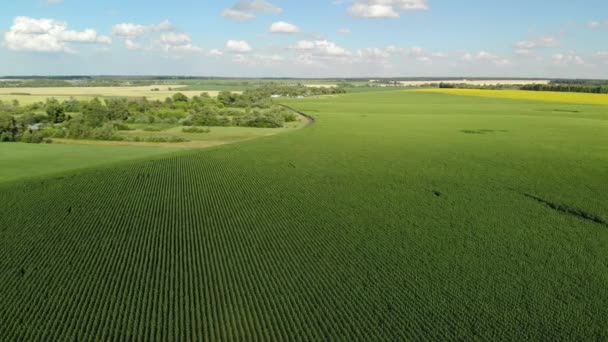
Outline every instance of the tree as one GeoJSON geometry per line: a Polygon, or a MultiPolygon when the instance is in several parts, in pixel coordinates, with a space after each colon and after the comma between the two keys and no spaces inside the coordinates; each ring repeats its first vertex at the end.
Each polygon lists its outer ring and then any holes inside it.
{"type": "Polygon", "coordinates": [[[83,105],[83,112],[82,112],[84,120],[87,126],[92,127],[100,127],[104,122],[108,120],[108,116],[107,109],[101,102],[98,98],[94,98],[94,99],[88,102],[83,105]]]}
{"type": "Polygon", "coordinates": [[[47,115],[51,118],[52,122],[57,123],[61,123],[65,121],[65,111],[63,106],[54,98],[51,98],[46,100],[46,107],[45,105],[47,115]]]}
{"type": "Polygon", "coordinates": [[[72,113],[76,113],[81,111],[81,105],[79,101],[72,97],[68,100],[64,100],[63,105],[65,112],[72,113]]]}
{"type": "Polygon", "coordinates": [[[217,100],[226,106],[230,106],[234,104],[237,100],[239,96],[239,95],[226,91],[223,91],[218,94],[217,100]]]}
{"type": "Polygon", "coordinates": [[[173,95],[173,101],[176,102],[188,102],[188,97],[185,95],[181,93],[177,93],[173,95]]]}
{"type": "Polygon", "coordinates": [[[108,120],[127,120],[130,114],[129,111],[129,107],[128,103],[126,99],[122,98],[123,99],[106,99],[106,105],[107,109],[106,111],[108,120]]]}

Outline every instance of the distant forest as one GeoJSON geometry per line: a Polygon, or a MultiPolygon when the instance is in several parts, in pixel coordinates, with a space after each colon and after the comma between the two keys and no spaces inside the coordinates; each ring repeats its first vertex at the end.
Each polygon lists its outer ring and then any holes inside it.
{"type": "Polygon", "coordinates": [[[553,80],[548,84],[539,84],[525,85],[519,88],[522,90],[535,91],[573,92],[586,93],[608,94],[608,80],[575,80],[564,79],[562,80],[553,80]]]}

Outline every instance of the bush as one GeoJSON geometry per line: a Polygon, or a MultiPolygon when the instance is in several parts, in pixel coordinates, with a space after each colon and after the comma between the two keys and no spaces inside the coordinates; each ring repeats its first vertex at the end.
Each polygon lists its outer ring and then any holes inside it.
{"type": "Polygon", "coordinates": [[[278,128],[283,127],[284,123],[284,119],[279,115],[269,114],[263,115],[258,113],[254,113],[254,115],[246,120],[244,126],[252,127],[265,128],[278,128]]]}
{"type": "Polygon", "coordinates": [[[190,141],[186,139],[181,137],[175,136],[151,136],[147,137],[135,136],[127,139],[128,141],[139,142],[163,143],[172,143],[183,142],[187,142],[190,141]]]}
{"type": "Polygon", "coordinates": [[[21,142],[28,143],[38,144],[42,142],[43,142],[44,139],[43,139],[42,135],[37,132],[33,132],[28,130],[23,133],[20,140],[21,142]]]}
{"type": "Polygon", "coordinates": [[[116,130],[121,131],[130,131],[134,130],[133,128],[121,122],[114,122],[114,126],[116,130]]]}
{"type": "Polygon", "coordinates": [[[150,132],[159,132],[165,130],[161,127],[152,127],[148,126],[143,128],[143,131],[150,132]]]}
{"type": "Polygon", "coordinates": [[[157,110],[156,110],[152,112],[153,116],[155,116],[161,119],[181,119],[185,118],[188,114],[183,110],[179,109],[175,109],[164,108],[157,110]]]}
{"type": "Polygon", "coordinates": [[[13,140],[13,136],[8,132],[4,132],[0,134],[0,142],[12,142],[13,140]]]}
{"type": "Polygon", "coordinates": [[[96,140],[122,140],[122,137],[115,135],[114,123],[107,123],[101,127],[91,130],[90,134],[83,138],[88,138],[96,140]]]}
{"type": "Polygon", "coordinates": [[[58,128],[53,127],[49,128],[46,128],[39,133],[41,133],[43,137],[48,138],[65,138],[65,137],[67,133],[65,129],[63,128],[58,128]]]}
{"type": "Polygon", "coordinates": [[[210,133],[211,131],[210,129],[202,127],[190,127],[186,128],[183,128],[182,131],[184,133],[210,133]]]}
{"type": "Polygon", "coordinates": [[[177,93],[172,96],[174,102],[188,102],[188,97],[185,95],[181,93],[177,93]]]}

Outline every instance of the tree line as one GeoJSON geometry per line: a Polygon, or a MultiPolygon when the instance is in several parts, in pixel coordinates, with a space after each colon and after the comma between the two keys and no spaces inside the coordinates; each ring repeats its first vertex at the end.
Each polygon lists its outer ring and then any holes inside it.
{"type": "Polygon", "coordinates": [[[0,142],[50,142],[54,138],[111,140],[121,140],[125,138],[118,133],[122,130],[130,130],[129,124],[173,124],[188,127],[195,126],[239,126],[246,127],[279,128],[298,119],[295,113],[273,103],[272,95],[291,97],[324,95],[341,93],[345,90],[334,88],[312,88],[301,86],[268,86],[246,91],[242,94],[222,92],[216,97],[212,97],[205,93],[190,98],[182,93],[177,93],[163,101],[159,100],[151,101],[145,98],[114,98],[83,100],[72,98],[61,102],[53,98],[21,107],[17,100],[10,103],[0,102],[0,142]]]}
{"type": "Polygon", "coordinates": [[[521,90],[534,91],[568,92],[587,93],[604,94],[608,94],[608,83],[603,84],[601,83],[566,83],[562,84],[554,83],[548,84],[537,84],[525,85],[520,87],[521,90]]]}

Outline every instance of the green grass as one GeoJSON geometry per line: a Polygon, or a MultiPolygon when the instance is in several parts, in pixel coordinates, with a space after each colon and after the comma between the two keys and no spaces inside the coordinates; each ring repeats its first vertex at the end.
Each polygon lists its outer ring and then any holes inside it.
{"type": "Polygon", "coordinates": [[[290,133],[157,159],[98,168],[69,177],[6,184],[0,187],[0,333],[4,340],[100,340],[135,337],[144,340],[410,340],[607,340],[608,336],[608,226],[581,216],[608,219],[608,113],[605,107],[398,91],[365,93],[284,102],[317,117],[317,125],[290,133]]]}
{"type": "Polygon", "coordinates": [[[59,175],[67,171],[90,168],[106,164],[138,159],[142,159],[169,153],[176,151],[178,149],[168,148],[134,147],[116,146],[96,146],[48,144],[0,143],[0,183],[12,182],[23,179],[53,175],[59,175]]]}

